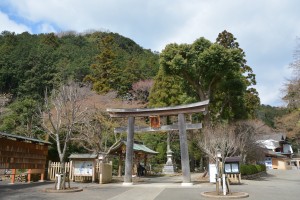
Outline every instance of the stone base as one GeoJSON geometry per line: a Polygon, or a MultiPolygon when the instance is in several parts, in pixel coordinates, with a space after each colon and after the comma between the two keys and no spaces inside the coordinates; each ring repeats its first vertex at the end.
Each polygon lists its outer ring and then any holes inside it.
{"type": "Polygon", "coordinates": [[[229,194],[225,195],[221,194],[217,194],[216,191],[211,191],[213,192],[203,192],[200,194],[204,197],[216,199],[223,199],[221,198],[228,199],[236,199],[245,198],[249,197],[249,194],[245,192],[232,192],[229,194]]]}
{"type": "Polygon", "coordinates": [[[174,174],[175,173],[174,170],[174,166],[172,165],[165,165],[162,171],[163,174],[174,174]]]}
{"type": "Polygon", "coordinates": [[[123,186],[132,186],[133,184],[133,182],[123,182],[123,186]]]}
{"type": "Polygon", "coordinates": [[[59,190],[51,188],[48,188],[44,189],[45,192],[50,193],[68,193],[75,192],[79,192],[83,191],[83,189],[78,187],[70,187],[72,188],[67,188],[64,190],[59,190]]]}
{"type": "Polygon", "coordinates": [[[181,183],[181,186],[193,186],[193,183],[181,183]]]}

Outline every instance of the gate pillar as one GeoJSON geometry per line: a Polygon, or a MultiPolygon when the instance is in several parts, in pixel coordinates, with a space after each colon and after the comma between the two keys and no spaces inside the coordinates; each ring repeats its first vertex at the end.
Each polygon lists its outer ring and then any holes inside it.
{"type": "Polygon", "coordinates": [[[132,175],[133,157],[133,152],[134,134],[134,126],[135,118],[131,116],[128,118],[128,122],[127,139],[126,150],[125,167],[125,172],[124,181],[123,185],[132,185],[132,175]]]}
{"type": "Polygon", "coordinates": [[[192,185],[191,181],[190,168],[189,160],[188,145],[186,131],[186,127],[185,118],[184,114],[180,113],[179,115],[178,113],[178,123],[180,143],[181,159],[182,174],[183,178],[182,184],[183,186],[187,186],[192,185]]]}

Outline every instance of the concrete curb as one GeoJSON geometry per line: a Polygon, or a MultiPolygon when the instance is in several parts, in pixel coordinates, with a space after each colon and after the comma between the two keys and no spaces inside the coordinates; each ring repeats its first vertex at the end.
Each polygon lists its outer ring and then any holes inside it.
{"type": "Polygon", "coordinates": [[[220,195],[216,194],[215,190],[210,192],[202,192],[201,195],[208,198],[226,199],[236,199],[245,198],[249,197],[249,194],[244,192],[233,192],[225,196],[224,195],[220,195]]]}

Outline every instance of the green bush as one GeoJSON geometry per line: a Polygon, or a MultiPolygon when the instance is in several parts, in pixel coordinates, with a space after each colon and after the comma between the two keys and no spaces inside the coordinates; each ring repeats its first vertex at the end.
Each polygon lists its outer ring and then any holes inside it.
{"type": "Polygon", "coordinates": [[[246,165],[241,165],[240,168],[240,173],[243,175],[247,174],[246,173],[246,165]]]}
{"type": "Polygon", "coordinates": [[[266,165],[262,164],[260,164],[262,171],[266,171],[266,165]]]}
{"type": "Polygon", "coordinates": [[[261,165],[255,165],[256,168],[259,173],[260,171],[261,173],[262,169],[261,165]]]}
{"type": "Polygon", "coordinates": [[[241,165],[241,169],[240,167],[241,173],[243,175],[250,175],[255,174],[262,171],[265,171],[266,169],[265,165],[241,165]]]}
{"type": "Polygon", "coordinates": [[[256,167],[255,165],[249,165],[251,172],[250,174],[254,174],[259,172],[256,167]]]}

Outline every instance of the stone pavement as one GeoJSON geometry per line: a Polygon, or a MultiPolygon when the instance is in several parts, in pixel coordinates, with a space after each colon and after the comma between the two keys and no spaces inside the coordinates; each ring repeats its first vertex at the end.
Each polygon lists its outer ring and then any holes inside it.
{"type": "MultiPolygon", "coordinates": [[[[211,191],[215,190],[215,185],[207,182],[207,181],[201,178],[201,174],[192,174],[193,186],[181,186],[181,176],[146,178],[134,178],[134,186],[123,186],[121,181],[109,184],[101,185],[94,183],[71,183],[71,186],[75,187],[75,186],[84,188],[82,192],[68,193],[46,193],[42,190],[46,188],[53,187],[53,183],[51,182],[23,184],[18,183],[11,185],[0,181],[0,200],[33,200],[37,199],[48,200],[75,200],[79,199],[98,200],[166,200],[170,199],[175,200],[182,200],[180,199],[192,200],[207,199],[200,195],[200,193],[206,191],[211,191]]],[[[300,199],[300,170],[291,170],[287,171],[277,170],[269,170],[267,176],[256,180],[242,180],[242,185],[232,185],[231,188],[233,192],[245,192],[250,193],[248,199],[265,200],[263,199],[280,200],[296,200],[300,199]]]]}

